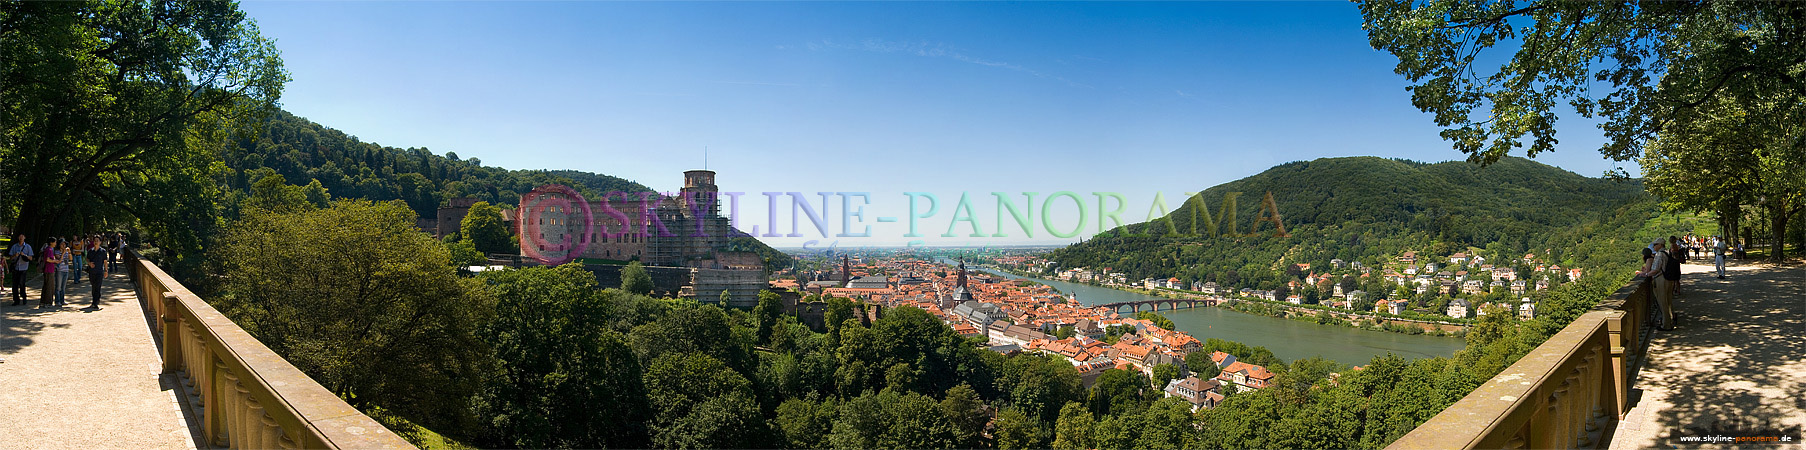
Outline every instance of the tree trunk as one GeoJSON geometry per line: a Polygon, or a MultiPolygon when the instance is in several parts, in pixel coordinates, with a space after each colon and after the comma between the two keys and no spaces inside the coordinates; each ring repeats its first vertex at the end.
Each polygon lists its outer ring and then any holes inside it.
{"type": "Polygon", "coordinates": [[[1723,236],[1727,241],[1736,242],[1741,234],[1741,220],[1743,212],[1740,204],[1733,203],[1730,207],[1730,213],[1727,217],[1729,228],[1727,233],[1723,236]]]}
{"type": "Polygon", "coordinates": [[[1771,231],[1773,238],[1771,242],[1771,259],[1778,263],[1785,260],[1786,226],[1790,212],[1786,201],[1782,198],[1774,198],[1769,204],[1771,223],[1771,231]]]}

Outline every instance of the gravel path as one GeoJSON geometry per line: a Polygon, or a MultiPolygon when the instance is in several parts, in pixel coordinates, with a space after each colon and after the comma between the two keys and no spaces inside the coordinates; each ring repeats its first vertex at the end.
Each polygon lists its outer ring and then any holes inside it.
{"type": "Polygon", "coordinates": [[[1650,341],[1648,362],[1642,367],[1633,387],[1642,392],[1631,396],[1637,402],[1616,429],[1610,448],[1622,449],[1710,447],[1721,448],[1767,448],[1781,443],[1731,443],[1708,446],[1682,441],[1680,436],[1789,435],[1794,442],[1784,448],[1800,448],[1801,428],[1806,420],[1806,342],[1806,267],[1797,262],[1789,265],[1744,264],[1727,268],[1727,279],[1717,280],[1711,266],[1684,264],[1682,288],[1674,303],[1677,311],[1684,315],[1675,331],[1657,331],[1650,341]]]}
{"type": "Polygon", "coordinates": [[[68,299],[69,306],[58,309],[37,309],[37,289],[28,289],[34,300],[26,306],[10,306],[10,298],[0,304],[0,393],[0,449],[133,448],[195,448],[194,432],[178,400],[181,391],[174,376],[161,376],[161,359],[145,313],[132,292],[130,281],[122,274],[114,274],[103,286],[102,308],[96,311],[83,309],[92,301],[86,278],[68,299]]]}

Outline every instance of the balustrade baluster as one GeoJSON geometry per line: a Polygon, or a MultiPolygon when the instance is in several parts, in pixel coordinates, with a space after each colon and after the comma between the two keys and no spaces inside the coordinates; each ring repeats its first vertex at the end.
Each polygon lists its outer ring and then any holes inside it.
{"type": "Polygon", "coordinates": [[[251,434],[258,421],[253,414],[261,414],[263,408],[250,398],[249,391],[239,382],[235,380],[230,386],[232,398],[231,402],[236,409],[229,419],[230,441],[234,449],[254,449],[257,442],[251,434]],[[255,412],[251,409],[255,408],[255,412]]]}
{"type": "Polygon", "coordinates": [[[238,440],[244,442],[246,448],[266,449],[271,448],[266,442],[265,431],[265,422],[266,418],[265,409],[262,404],[241,387],[240,391],[245,405],[245,414],[239,417],[242,423],[236,430],[241,433],[238,440]]]}
{"type": "Polygon", "coordinates": [[[259,448],[269,449],[280,448],[280,441],[285,438],[284,432],[277,422],[267,414],[262,414],[259,421],[261,428],[259,432],[260,441],[259,448]]]}
{"type": "Polygon", "coordinates": [[[1556,448],[1559,439],[1553,431],[1559,422],[1559,402],[1562,391],[1553,391],[1545,398],[1545,403],[1541,411],[1541,419],[1532,430],[1539,438],[1540,443],[1537,448],[1549,449],[1556,448]]]}
{"type": "Polygon", "coordinates": [[[233,385],[237,383],[237,377],[220,363],[217,367],[212,380],[212,392],[214,396],[208,408],[208,412],[215,412],[214,428],[213,433],[215,446],[224,447],[238,443],[231,435],[231,427],[234,421],[233,416],[237,413],[237,409],[233,385]]]}
{"type": "Polygon", "coordinates": [[[407,442],[390,433],[350,433],[348,429],[383,430],[381,425],[365,416],[347,423],[341,413],[348,405],[255,342],[241,329],[227,322],[212,326],[198,317],[219,317],[217,312],[153,264],[138,259],[134,251],[124,253],[131,285],[143,311],[153,314],[152,326],[161,341],[165,373],[179,374],[185,389],[184,397],[196,411],[205,441],[199,445],[223,448],[298,448],[315,445],[331,448],[410,448],[407,442]],[[310,421],[320,417],[340,421],[339,427],[332,430],[311,428],[310,421]],[[251,394],[258,391],[261,401],[251,394]]]}
{"type": "Polygon", "coordinates": [[[1583,416],[1580,408],[1584,406],[1586,396],[1584,391],[1587,387],[1581,383],[1583,369],[1578,366],[1569,371],[1567,376],[1563,380],[1563,386],[1570,390],[1568,397],[1564,400],[1563,411],[1564,417],[1561,437],[1565,438],[1563,448],[1575,448],[1578,443],[1577,434],[1582,428],[1579,423],[1583,416]]]}

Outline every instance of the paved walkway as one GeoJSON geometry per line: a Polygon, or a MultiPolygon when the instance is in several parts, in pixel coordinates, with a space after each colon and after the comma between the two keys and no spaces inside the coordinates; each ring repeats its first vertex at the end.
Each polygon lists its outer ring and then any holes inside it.
{"type": "MultiPolygon", "coordinates": [[[[1727,268],[1727,280],[1717,280],[1711,266],[1684,265],[1682,288],[1675,301],[1675,309],[1684,315],[1676,331],[1658,332],[1650,340],[1649,355],[1632,387],[1642,392],[1631,396],[1636,403],[1615,431],[1610,447],[1616,449],[1695,447],[1700,445],[1682,442],[1678,436],[1725,435],[1730,433],[1712,431],[1714,426],[1748,431],[1736,434],[1763,434],[1779,436],[1788,429],[1795,443],[1784,448],[1798,448],[1801,427],[1806,425],[1806,326],[1806,266],[1796,262],[1790,265],[1742,264],[1727,268]]],[[[1774,444],[1729,444],[1711,446],[1734,448],[1767,447],[1774,444]]]]}
{"type": "Polygon", "coordinates": [[[86,279],[74,296],[66,298],[70,306],[59,309],[37,309],[37,289],[28,289],[34,300],[26,306],[10,306],[10,297],[0,305],[0,374],[0,449],[129,448],[195,448],[192,430],[178,401],[181,392],[173,377],[161,376],[161,360],[145,313],[132,292],[130,282],[123,274],[115,274],[104,284],[101,310],[83,310],[92,299],[86,279]]]}

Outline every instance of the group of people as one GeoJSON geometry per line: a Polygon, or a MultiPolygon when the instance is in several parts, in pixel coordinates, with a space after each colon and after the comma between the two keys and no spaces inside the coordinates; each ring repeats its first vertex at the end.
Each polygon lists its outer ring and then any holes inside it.
{"type": "Polygon", "coordinates": [[[1723,278],[1722,260],[1728,255],[1736,255],[1741,259],[1742,245],[1731,243],[1719,236],[1696,236],[1689,232],[1686,236],[1680,236],[1676,242],[1674,236],[1670,237],[1671,243],[1678,243],[1678,248],[1682,253],[1683,259],[1692,259],[1708,252],[1712,252],[1719,261],[1718,264],[1719,278],[1723,278]]]}
{"type": "Polygon", "coordinates": [[[1644,267],[1636,274],[1650,278],[1654,284],[1654,296],[1659,310],[1657,328],[1663,330],[1674,330],[1676,316],[1673,305],[1673,299],[1681,284],[1681,263],[1708,249],[1713,252],[1717,279],[1725,279],[1725,259],[1729,243],[1719,236],[1697,237],[1690,234],[1686,237],[1670,236],[1665,240],[1659,239],[1643,250],[1644,267]]]}
{"type": "Polygon", "coordinates": [[[125,247],[123,233],[109,233],[48,239],[35,246],[28,242],[25,234],[15,235],[12,244],[5,249],[3,277],[9,282],[0,285],[10,285],[11,306],[27,305],[28,299],[25,286],[34,273],[43,274],[43,283],[38,308],[54,308],[66,306],[68,284],[72,281],[79,283],[84,275],[88,276],[92,289],[93,299],[89,309],[98,309],[101,295],[101,284],[110,271],[120,264],[119,252],[125,247]]]}

